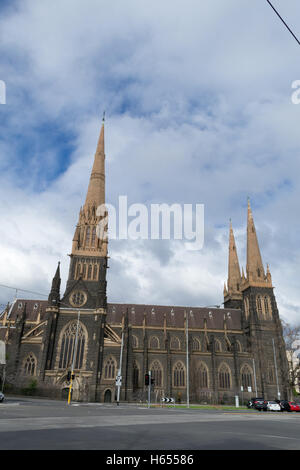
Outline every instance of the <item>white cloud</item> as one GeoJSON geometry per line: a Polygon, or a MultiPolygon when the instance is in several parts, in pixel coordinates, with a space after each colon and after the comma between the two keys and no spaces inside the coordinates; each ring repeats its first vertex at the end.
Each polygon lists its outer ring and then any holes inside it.
{"type": "MultiPolygon", "coordinates": [[[[129,202],[205,203],[206,233],[204,250],[196,254],[186,253],[179,244],[128,243],[114,242],[110,244],[111,268],[109,272],[108,297],[115,302],[122,301],[203,305],[220,303],[227,266],[227,234],[229,217],[233,218],[241,264],[245,265],[246,196],[250,194],[264,261],[270,264],[281,314],[292,321],[298,321],[300,302],[298,293],[299,239],[299,136],[298,127],[300,107],[291,103],[291,83],[299,77],[296,43],[264,2],[242,0],[199,2],[191,0],[187,3],[172,1],[146,3],[137,0],[108,2],[92,0],[88,2],[62,0],[38,2],[21,1],[17,8],[8,10],[0,21],[2,77],[7,85],[7,104],[0,111],[6,118],[0,150],[1,215],[0,240],[1,259],[0,276],[2,283],[22,286],[43,292],[48,290],[58,259],[62,261],[64,282],[68,271],[68,257],[79,208],[83,202],[98,135],[102,110],[106,108],[107,199],[115,203],[119,194],[127,194],[129,202]],[[43,147],[39,126],[54,123],[72,142],[73,148],[67,170],[55,179],[46,176],[55,172],[64,157],[55,153],[55,141],[51,150],[43,147]],[[38,151],[20,150],[23,136],[29,141],[39,140],[38,151]]],[[[292,1],[280,6],[282,14],[300,31],[298,2],[292,1]]]]}

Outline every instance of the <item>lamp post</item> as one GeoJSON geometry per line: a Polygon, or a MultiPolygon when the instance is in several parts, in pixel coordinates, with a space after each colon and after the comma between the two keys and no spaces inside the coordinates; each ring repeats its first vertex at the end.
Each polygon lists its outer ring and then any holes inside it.
{"type": "Polygon", "coordinates": [[[274,338],[272,338],[273,347],[274,359],[275,371],[276,379],[277,389],[277,393],[278,399],[280,399],[280,395],[278,379],[277,363],[276,358],[275,347],[274,338]]]}
{"type": "Polygon", "coordinates": [[[121,375],[122,371],[122,360],[123,352],[124,334],[124,329],[122,332],[121,348],[120,355],[120,360],[118,373],[117,380],[117,406],[119,406],[120,392],[122,377],[121,375]]]}
{"type": "Polygon", "coordinates": [[[188,339],[188,314],[186,314],[186,362],[187,378],[186,376],[187,382],[186,390],[187,396],[187,407],[188,409],[190,405],[189,404],[189,355],[188,346],[189,348],[188,339]]]}

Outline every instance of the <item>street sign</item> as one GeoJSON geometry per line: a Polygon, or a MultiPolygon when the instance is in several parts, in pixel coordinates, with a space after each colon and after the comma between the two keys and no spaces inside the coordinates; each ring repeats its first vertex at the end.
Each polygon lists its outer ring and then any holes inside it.
{"type": "Polygon", "coordinates": [[[4,342],[5,341],[0,341],[0,364],[5,365],[6,363],[6,355],[5,346],[6,346],[4,342]]]}
{"type": "Polygon", "coordinates": [[[165,403],[175,403],[175,399],[174,398],[170,398],[166,397],[164,399],[163,397],[161,401],[165,403]]]}
{"type": "Polygon", "coordinates": [[[122,385],[122,379],[121,381],[122,377],[117,377],[116,381],[116,385],[117,387],[122,385]]]}
{"type": "Polygon", "coordinates": [[[248,392],[252,392],[252,387],[250,386],[248,386],[248,392]]]}

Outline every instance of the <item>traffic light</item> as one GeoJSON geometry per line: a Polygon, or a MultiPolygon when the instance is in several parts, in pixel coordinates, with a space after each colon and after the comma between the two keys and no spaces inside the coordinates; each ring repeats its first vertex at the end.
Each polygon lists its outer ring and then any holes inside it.
{"type": "Polygon", "coordinates": [[[145,385],[148,386],[149,384],[149,374],[145,374],[145,385]]]}
{"type": "Polygon", "coordinates": [[[74,372],[71,376],[72,377],[72,381],[74,381],[75,377],[75,376],[74,372]]]}
{"type": "Polygon", "coordinates": [[[154,378],[151,378],[151,385],[154,385],[154,378]]]}
{"type": "Polygon", "coordinates": [[[67,374],[67,381],[70,382],[71,378],[71,371],[68,371],[67,374]]]}

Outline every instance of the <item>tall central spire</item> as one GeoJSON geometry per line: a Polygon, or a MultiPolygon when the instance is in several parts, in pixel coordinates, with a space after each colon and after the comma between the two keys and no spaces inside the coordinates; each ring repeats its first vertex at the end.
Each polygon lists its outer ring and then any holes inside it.
{"type": "Polygon", "coordinates": [[[97,208],[100,205],[105,203],[105,162],[104,139],[104,120],[103,120],[99,137],[92,170],[85,202],[85,206],[91,205],[91,206],[95,204],[97,208]]]}
{"type": "Polygon", "coordinates": [[[106,281],[107,259],[107,212],[97,210],[100,206],[105,204],[105,162],[104,139],[104,119],[103,119],[91,173],[86,197],[84,205],[80,208],[78,223],[75,230],[70,258],[70,267],[66,290],[63,298],[63,302],[69,302],[73,307],[79,299],[86,299],[82,305],[86,305],[86,308],[92,308],[106,305],[106,281]]]}
{"type": "Polygon", "coordinates": [[[97,210],[99,206],[105,204],[105,162],[104,139],[104,119],[103,119],[94,159],[93,165],[91,173],[86,197],[84,205],[80,210],[79,219],[73,240],[72,254],[99,256],[107,256],[107,240],[100,240],[98,237],[97,227],[100,221],[103,216],[97,215],[97,210]]]}

